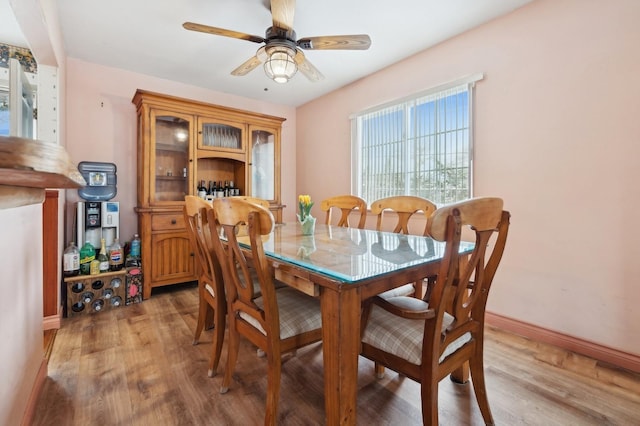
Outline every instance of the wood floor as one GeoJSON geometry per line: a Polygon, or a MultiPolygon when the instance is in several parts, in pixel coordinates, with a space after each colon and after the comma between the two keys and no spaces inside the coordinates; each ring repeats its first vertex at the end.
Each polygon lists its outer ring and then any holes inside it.
{"type": "MultiPolygon", "coordinates": [[[[207,364],[211,347],[211,331],[204,332],[199,345],[191,345],[196,321],[197,289],[191,285],[154,293],[152,297],[142,303],[90,316],[63,320],[62,327],[57,333],[49,364],[49,375],[41,392],[33,425],[257,425],[263,422],[266,381],[266,359],[257,357],[255,349],[245,341],[241,347],[239,361],[230,391],[225,396],[218,393],[227,352],[224,348],[218,376],[207,378],[207,364]]],[[[581,356],[493,329],[486,329],[485,362],[488,396],[497,425],[640,425],[640,375],[605,365],[581,356]]],[[[358,382],[358,425],[416,425],[421,423],[419,385],[390,371],[381,381],[374,378],[372,362],[361,358],[358,382]]],[[[284,362],[278,424],[287,425],[316,425],[324,423],[322,364],[322,345],[318,343],[298,352],[284,362]]],[[[483,424],[470,384],[457,385],[446,379],[440,383],[439,413],[441,425],[478,425],[483,424]]]]}

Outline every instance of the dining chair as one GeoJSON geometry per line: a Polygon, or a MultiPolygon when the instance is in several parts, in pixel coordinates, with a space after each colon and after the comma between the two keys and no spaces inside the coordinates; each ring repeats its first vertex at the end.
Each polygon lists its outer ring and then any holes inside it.
{"type": "Polygon", "coordinates": [[[220,392],[225,394],[230,386],[238,355],[240,335],[264,351],[267,359],[267,391],[265,417],[265,425],[276,425],[281,374],[282,355],[321,340],[321,317],[319,300],[304,294],[290,287],[281,288],[276,291],[274,274],[264,252],[262,238],[270,233],[274,225],[273,215],[261,206],[237,199],[225,198],[213,200],[213,210],[208,212],[210,226],[216,222],[224,231],[223,239],[213,233],[215,250],[222,262],[228,309],[229,332],[227,365],[220,392]],[[248,237],[238,237],[236,231],[239,225],[247,225],[248,237]],[[253,279],[257,279],[261,292],[260,297],[255,297],[253,279]],[[241,247],[238,238],[244,238],[245,247],[241,247]],[[251,273],[250,269],[255,269],[255,274],[251,273]]]}
{"type": "MultiPolygon", "coordinates": [[[[392,232],[396,233],[409,234],[409,221],[413,215],[422,212],[425,220],[425,228],[422,235],[426,235],[426,225],[428,217],[436,210],[436,205],[427,199],[415,196],[406,196],[394,196],[376,200],[370,206],[371,212],[377,216],[376,229],[381,232],[383,226],[385,213],[393,212],[397,217],[397,222],[392,232]]],[[[413,295],[419,298],[423,298],[423,279],[388,291],[379,295],[384,298],[399,296],[406,296],[413,295]]]]}
{"type": "Polygon", "coordinates": [[[210,233],[211,228],[208,224],[208,218],[207,211],[212,210],[212,204],[196,196],[185,196],[185,204],[183,209],[186,226],[195,256],[198,274],[198,287],[199,303],[198,316],[193,344],[198,344],[200,336],[206,324],[208,328],[213,327],[212,353],[208,370],[209,377],[215,376],[222,349],[226,324],[226,304],[224,292],[223,277],[220,265],[213,251],[213,243],[210,233]]]}
{"type": "Polygon", "coordinates": [[[333,209],[339,209],[341,213],[341,216],[337,223],[337,226],[344,227],[349,227],[349,217],[352,211],[358,210],[360,215],[357,228],[362,229],[365,227],[367,208],[366,201],[359,197],[351,195],[339,195],[322,200],[320,205],[321,209],[326,212],[325,224],[331,224],[331,214],[333,209]]]}
{"type": "Polygon", "coordinates": [[[436,240],[446,242],[444,254],[429,302],[411,297],[373,298],[364,307],[362,317],[362,334],[361,355],[375,362],[376,366],[383,365],[421,383],[422,414],[424,425],[438,425],[438,382],[448,375],[455,381],[469,368],[477,402],[486,424],[494,424],[486,393],[483,362],[483,343],[485,308],[491,284],[504,251],[509,226],[510,214],[503,210],[503,199],[486,197],[473,199],[439,208],[429,219],[427,226],[430,236],[436,240]],[[463,227],[468,227],[475,236],[475,246],[467,262],[460,262],[459,246],[463,227]]]}
{"type": "Polygon", "coordinates": [[[263,207],[268,210],[270,206],[270,204],[267,200],[260,198],[248,196],[244,196],[240,195],[242,196],[234,196],[229,198],[239,199],[250,202],[251,203],[259,205],[263,207]]]}

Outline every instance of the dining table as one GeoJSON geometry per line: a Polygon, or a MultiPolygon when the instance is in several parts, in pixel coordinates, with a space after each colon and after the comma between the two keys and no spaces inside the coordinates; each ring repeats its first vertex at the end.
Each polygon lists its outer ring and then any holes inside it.
{"type": "MultiPolygon", "coordinates": [[[[406,284],[437,275],[440,262],[444,254],[445,244],[425,236],[409,235],[365,229],[333,226],[317,223],[313,235],[303,235],[301,225],[296,222],[275,225],[271,233],[263,239],[264,252],[272,265],[275,279],[321,300],[325,411],[327,425],[355,425],[357,417],[357,379],[360,342],[360,326],[362,302],[380,293],[406,284]]],[[[473,243],[461,242],[460,253],[469,253],[473,248],[473,243]]],[[[250,248],[248,238],[239,238],[240,244],[246,249],[250,248]]]]}

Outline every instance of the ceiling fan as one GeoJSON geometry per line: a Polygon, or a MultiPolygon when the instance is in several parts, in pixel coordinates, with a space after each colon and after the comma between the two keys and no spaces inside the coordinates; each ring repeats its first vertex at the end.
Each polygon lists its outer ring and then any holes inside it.
{"type": "Polygon", "coordinates": [[[265,43],[257,51],[255,55],[233,70],[231,74],[237,76],[245,75],[264,62],[265,73],[277,83],[285,83],[299,70],[311,81],[319,81],[325,77],[307,60],[302,50],[365,50],[370,47],[371,41],[369,35],[342,35],[307,37],[296,39],[296,34],[293,28],[293,22],[295,6],[295,0],[271,0],[271,10],[273,25],[267,29],[264,37],[209,26],[190,22],[184,22],[183,27],[188,30],[207,33],[250,41],[256,43],[265,43]]]}

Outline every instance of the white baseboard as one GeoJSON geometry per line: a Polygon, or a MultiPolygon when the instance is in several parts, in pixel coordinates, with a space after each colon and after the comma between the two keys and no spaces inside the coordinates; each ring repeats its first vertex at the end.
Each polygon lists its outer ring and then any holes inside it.
{"type": "Polygon", "coordinates": [[[624,352],[595,343],[513,319],[486,311],[485,320],[487,324],[510,332],[542,342],[551,344],[567,350],[618,366],[636,372],[640,372],[640,356],[624,352]]]}

